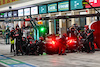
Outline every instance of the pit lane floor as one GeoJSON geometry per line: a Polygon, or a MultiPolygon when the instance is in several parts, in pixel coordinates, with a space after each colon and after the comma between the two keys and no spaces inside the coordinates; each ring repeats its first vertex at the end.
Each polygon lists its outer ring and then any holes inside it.
{"type": "Polygon", "coordinates": [[[9,61],[10,63],[12,59],[15,60],[16,60],[23,63],[28,64],[33,66],[17,66],[19,65],[12,66],[8,65],[4,63],[4,65],[1,61],[0,63],[0,65],[1,63],[0,67],[4,67],[2,66],[1,65],[7,66],[6,67],[8,66],[9,67],[100,67],[100,51],[96,51],[95,53],[88,53],[90,54],[84,53],[69,53],[66,55],[62,55],[64,56],[60,55],[60,56],[56,54],[54,55],[49,55],[35,56],[29,55],[31,56],[12,56],[14,55],[10,53],[10,45],[0,44],[0,55],[2,55],[11,59],[10,61],[8,59],[8,63],[9,61]]]}

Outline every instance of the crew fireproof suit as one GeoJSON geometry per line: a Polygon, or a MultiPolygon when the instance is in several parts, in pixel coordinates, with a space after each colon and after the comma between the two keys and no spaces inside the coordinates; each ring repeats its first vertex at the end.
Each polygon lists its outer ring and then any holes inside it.
{"type": "Polygon", "coordinates": [[[20,51],[23,55],[22,46],[22,37],[23,33],[22,33],[21,29],[17,29],[16,32],[15,36],[16,38],[16,53],[18,56],[19,51],[20,49],[20,51]]]}
{"type": "Polygon", "coordinates": [[[59,53],[57,54],[62,55],[67,55],[65,54],[66,46],[66,37],[63,35],[59,40],[59,53]]]}

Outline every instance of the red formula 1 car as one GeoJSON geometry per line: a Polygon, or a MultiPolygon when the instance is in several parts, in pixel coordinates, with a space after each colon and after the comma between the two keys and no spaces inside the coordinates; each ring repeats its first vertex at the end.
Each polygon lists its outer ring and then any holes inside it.
{"type": "Polygon", "coordinates": [[[67,39],[67,47],[68,51],[74,52],[72,51],[77,51],[78,47],[78,43],[77,38],[73,38],[69,37],[67,39]]]}
{"type": "Polygon", "coordinates": [[[58,53],[59,50],[58,49],[59,45],[58,47],[58,43],[57,40],[53,40],[50,38],[46,41],[45,46],[45,50],[47,54],[54,54],[58,53]]]}

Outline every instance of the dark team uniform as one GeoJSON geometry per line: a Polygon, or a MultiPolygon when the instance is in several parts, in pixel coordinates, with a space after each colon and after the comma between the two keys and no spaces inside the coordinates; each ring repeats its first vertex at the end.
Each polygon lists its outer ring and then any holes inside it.
{"type": "Polygon", "coordinates": [[[65,36],[61,36],[63,37],[59,39],[59,55],[67,55],[65,54],[66,46],[66,37],[65,36]]]}
{"type": "Polygon", "coordinates": [[[23,33],[22,33],[21,29],[17,29],[15,36],[16,38],[16,54],[20,53],[19,52],[19,49],[20,51],[23,55],[22,46],[22,37],[23,33]]]}

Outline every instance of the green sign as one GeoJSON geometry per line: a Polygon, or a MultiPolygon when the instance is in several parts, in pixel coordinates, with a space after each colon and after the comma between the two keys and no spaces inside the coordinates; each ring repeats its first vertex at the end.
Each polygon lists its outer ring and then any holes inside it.
{"type": "Polygon", "coordinates": [[[69,1],[65,1],[63,2],[59,2],[58,5],[58,11],[65,11],[69,10],[69,1]]]}
{"type": "Polygon", "coordinates": [[[4,15],[4,13],[1,13],[0,15],[4,15]]]}
{"type": "Polygon", "coordinates": [[[71,9],[72,10],[79,9],[83,9],[82,0],[70,0],[71,4],[70,3],[71,9]]]}
{"type": "Polygon", "coordinates": [[[57,12],[57,3],[52,3],[54,4],[48,4],[48,10],[49,14],[51,12],[57,12]]]}
{"type": "Polygon", "coordinates": [[[39,14],[42,14],[47,13],[47,6],[45,5],[41,5],[43,6],[39,6],[39,14]]]}

